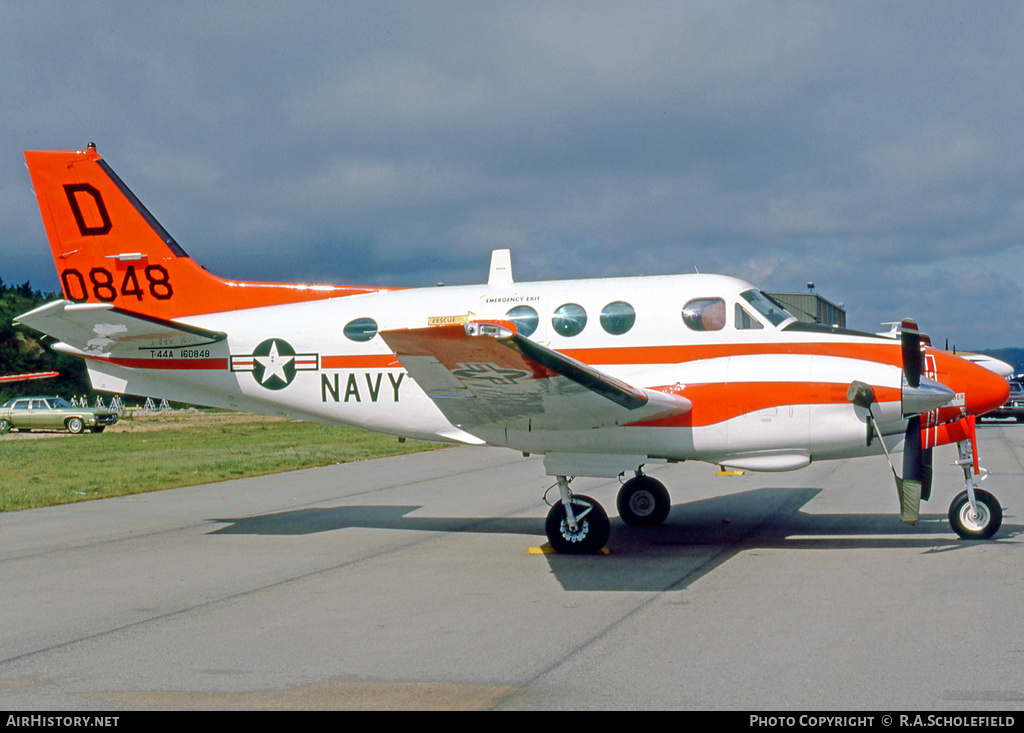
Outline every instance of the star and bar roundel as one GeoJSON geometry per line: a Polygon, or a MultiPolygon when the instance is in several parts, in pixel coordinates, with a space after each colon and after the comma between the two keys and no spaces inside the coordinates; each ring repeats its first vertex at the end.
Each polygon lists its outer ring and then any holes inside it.
{"type": "Polygon", "coordinates": [[[270,390],[280,390],[288,386],[294,379],[297,371],[316,371],[319,367],[318,353],[297,354],[289,343],[280,338],[271,338],[262,342],[254,348],[251,355],[231,355],[230,368],[232,372],[251,372],[257,383],[270,390]]]}

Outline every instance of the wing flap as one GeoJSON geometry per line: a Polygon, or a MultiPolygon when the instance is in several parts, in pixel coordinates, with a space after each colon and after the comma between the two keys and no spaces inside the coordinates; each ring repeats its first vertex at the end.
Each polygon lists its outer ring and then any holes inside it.
{"type": "Polygon", "coordinates": [[[16,318],[14,322],[31,327],[57,339],[85,356],[122,356],[153,349],[166,349],[201,346],[226,340],[226,334],[173,321],[135,314],[106,303],[77,303],[61,300],[48,303],[16,318]]]}
{"type": "Polygon", "coordinates": [[[588,365],[516,334],[514,324],[505,322],[474,322],[423,328],[387,331],[380,334],[412,377],[452,423],[472,433],[473,428],[535,429],[561,430],[605,427],[688,412],[692,404],[681,396],[635,387],[588,365]]]}

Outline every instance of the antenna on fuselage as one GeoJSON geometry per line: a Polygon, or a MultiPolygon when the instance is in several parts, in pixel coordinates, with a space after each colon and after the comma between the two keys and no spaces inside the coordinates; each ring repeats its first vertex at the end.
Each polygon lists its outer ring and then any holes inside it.
{"type": "Polygon", "coordinates": [[[513,283],[510,249],[498,249],[492,251],[491,258],[488,285],[492,286],[505,285],[509,285],[513,283]]]}

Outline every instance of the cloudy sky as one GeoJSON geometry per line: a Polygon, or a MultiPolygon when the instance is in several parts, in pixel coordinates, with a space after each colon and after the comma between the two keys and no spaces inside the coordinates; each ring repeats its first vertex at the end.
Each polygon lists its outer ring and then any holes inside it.
{"type": "Polygon", "coordinates": [[[692,272],[737,274],[770,291],[803,291],[810,280],[824,297],[847,307],[850,326],[871,331],[905,316],[915,316],[935,341],[965,349],[1024,345],[1024,5],[1018,2],[605,2],[440,2],[61,2],[0,0],[0,278],[46,290],[59,289],[21,151],[82,148],[89,140],[191,256],[216,274],[242,279],[402,285],[482,283],[492,248],[511,248],[517,280],[692,272]]]}

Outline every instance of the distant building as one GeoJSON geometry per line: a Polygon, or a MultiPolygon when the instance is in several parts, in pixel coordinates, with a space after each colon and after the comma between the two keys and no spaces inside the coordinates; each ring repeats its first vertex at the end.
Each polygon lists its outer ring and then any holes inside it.
{"type": "Polygon", "coordinates": [[[835,304],[819,295],[809,288],[808,292],[800,293],[765,293],[771,298],[787,309],[790,313],[800,321],[811,323],[818,323],[829,326],[846,327],[846,310],[841,306],[835,304]]]}

